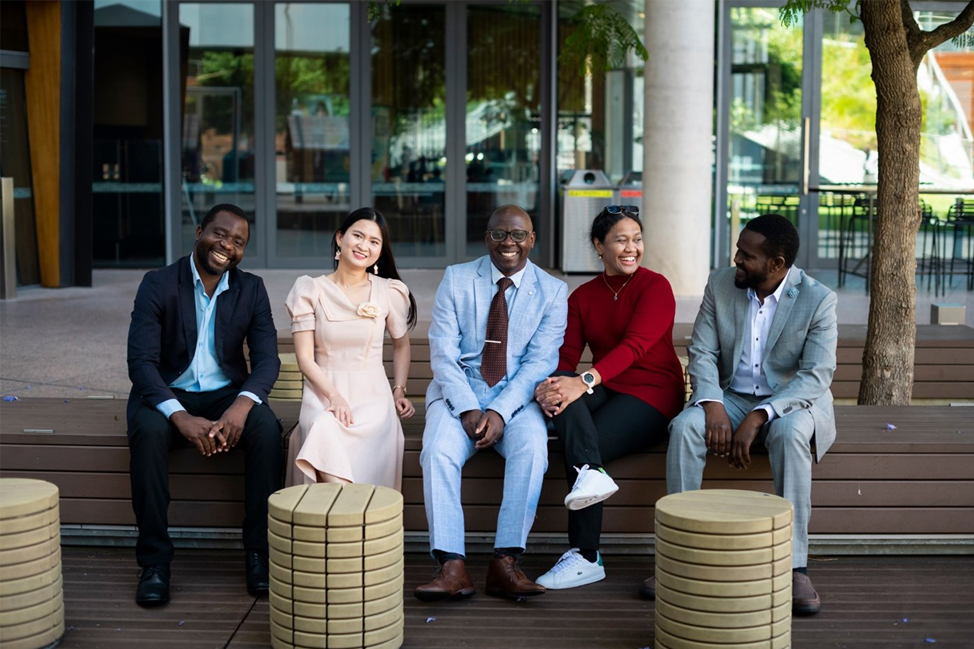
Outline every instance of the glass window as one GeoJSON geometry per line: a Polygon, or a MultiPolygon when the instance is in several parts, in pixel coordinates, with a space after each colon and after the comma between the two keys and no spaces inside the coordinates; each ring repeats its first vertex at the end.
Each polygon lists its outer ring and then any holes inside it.
{"type": "Polygon", "coordinates": [[[465,159],[467,199],[467,255],[473,257],[484,254],[484,234],[490,214],[500,205],[515,204],[525,209],[538,227],[537,212],[541,140],[540,131],[540,86],[541,34],[540,9],[536,6],[501,4],[467,8],[467,82],[465,159]]]}
{"type": "Polygon", "coordinates": [[[371,164],[374,205],[388,220],[397,257],[442,257],[446,255],[445,231],[446,113],[445,6],[402,4],[391,9],[385,8],[383,16],[372,25],[372,135],[371,164]]]}
{"type": "Polygon", "coordinates": [[[188,4],[179,5],[181,67],[185,76],[181,86],[183,110],[182,122],[181,235],[176,247],[178,254],[188,253],[192,248],[196,229],[206,212],[215,204],[228,202],[240,206],[251,217],[251,235],[249,245],[252,251],[259,232],[254,226],[255,210],[254,99],[254,6],[250,4],[188,4]]]}
{"type": "Polygon", "coordinates": [[[275,127],[277,219],[277,254],[284,256],[330,256],[332,235],[350,210],[349,185],[350,175],[349,83],[350,73],[350,9],[348,4],[311,4],[284,3],[275,5],[275,127]]]}
{"type": "MultiPolygon", "coordinates": [[[[557,96],[558,118],[557,143],[557,167],[560,178],[566,169],[595,169],[604,171],[612,182],[619,183],[628,173],[642,171],[643,157],[642,143],[644,86],[642,62],[631,53],[625,67],[596,75],[580,76],[578,63],[561,57],[557,63],[558,85],[557,96]]],[[[571,19],[585,3],[577,0],[558,2],[558,29],[559,51],[563,51],[565,40],[577,29],[571,19]]],[[[623,0],[609,0],[608,4],[625,17],[640,37],[644,34],[644,16],[639,2],[634,3],[623,0]]]]}
{"type": "MultiPolygon", "coordinates": [[[[860,22],[851,23],[843,16],[826,14],[822,46],[821,112],[819,148],[819,177],[822,185],[874,185],[878,178],[878,149],[875,129],[876,91],[871,76],[871,63],[860,22]]],[[[940,193],[922,195],[924,214],[942,220],[951,214],[959,197],[943,190],[971,188],[974,182],[974,48],[957,46],[950,40],[925,55],[919,67],[917,81],[923,111],[920,148],[920,186],[938,189],[940,193]]],[[[855,213],[865,199],[826,193],[820,202],[820,223],[831,213],[855,213]]],[[[948,12],[915,12],[915,16],[922,29],[931,30],[953,19],[956,14],[948,12]]],[[[858,229],[867,230],[866,222],[860,219],[858,229]]],[[[931,226],[924,221],[923,230],[931,226]]],[[[833,257],[838,254],[833,246],[833,257]]]]}
{"type": "Polygon", "coordinates": [[[6,0],[0,3],[0,49],[21,52],[28,52],[28,41],[26,17],[25,2],[6,0]]]}
{"type": "MultiPolygon", "coordinates": [[[[802,172],[801,161],[802,132],[801,123],[802,79],[802,21],[788,27],[781,25],[777,8],[730,8],[731,24],[730,139],[728,169],[728,190],[731,215],[743,221],[763,213],[773,212],[783,215],[798,225],[799,184],[802,172]]],[[[737,231],[732,226],[732,238],[737,231]]]]}
{"type": "Polygon", "coordinates": [[[14,178],[14,205],[17,282],[21,285],[40,284],[40,273],[29,154],[26,103],[23,69],[0,69],[0,175],[14,178]]]}
{"type": "Polygon", "coordinates": [[[163,165],[162,32],[160,0],[96,0],[94,15],[94,76],[92,197],[93,203],[93,264],[98,267],[137,266],[162,266],[165,261],[165,224],[162,174],[163,165]]]}

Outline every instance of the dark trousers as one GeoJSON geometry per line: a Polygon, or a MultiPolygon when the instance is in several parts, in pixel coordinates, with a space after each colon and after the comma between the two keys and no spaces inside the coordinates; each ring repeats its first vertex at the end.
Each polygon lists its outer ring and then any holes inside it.
{"type": "MultiPolygon", "coordinates": [[[[130,456],[130,474],[133,506],[139,530],[136,552],[137,563],[142,566],[170,563],[175,550],[168,533],[169,481],[169,453],[175,447],[193,447],[167,418],[156,409],[142,402],[130,422],[128,433],[130,456]]],[[[245,455],[245,519],[243,523],[243,541],[246,549],[267,553],[267,498],[281,486],[281,468],[283,461],[281,429],[276,417],[266,402],[251,409],[238,445],[245,455]]],[[[178,400],[191,415],[217,420],[239,395],[239,389],[230,386],[210,392],[196,393],[173,390],[178,400]]],[[[204,459],[208,462],[220,462],[219,454],[204,459]]]]}
{"type": "MultiPolygon", "coordinates": [[[[573,485],[577,475],[573,467],[580,467],[585,464],[602,466],[615,459],[643,449],[666,438],[669,420],[652,406],[635,397],[617,392],[599,384],[591,395],[585,393],[553,419],[555,431],[564,448],[566,474],[569,487],[573,485]]],[[[577,511],[569,511],[569,546],[587,550],[597,550],[600,544],[603,510],[603,504],[599,503],[577,511]]],[[[554,376],[576,376],[570,372],[556,372],[554,376]]]]}

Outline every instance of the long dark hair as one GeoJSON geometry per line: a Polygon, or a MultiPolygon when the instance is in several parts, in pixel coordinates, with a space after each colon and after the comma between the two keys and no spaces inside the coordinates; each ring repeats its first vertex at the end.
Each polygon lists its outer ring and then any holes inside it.
{"type": "MultiPolygon", "coordinates": [[[[382,240],[382,248],[376,263],[379,271],[376,276],[402,281],[396,265],[391,245],[391,237],[387,221],[381,213],[370,207],[364,207],[351,212],[343,221],[336,232],[344,237],[349,228],[355,223],[361,220],[373,221],[380,229],[382,240]]],[[[411,329],[415,326],[417,317],[417,307],[415,299],[410,291],[409,298],[410,306],[407,319],[408,328],[411,329]]],[[[333,253],[337,255],[339,248],[336,235],[332,240],[333,253]]],[[[334,262],[336,270],[338,265],[337,257],[334,262]]],[[[373,272],[373,267],[369,267],[366,272],[373,272]]]]}

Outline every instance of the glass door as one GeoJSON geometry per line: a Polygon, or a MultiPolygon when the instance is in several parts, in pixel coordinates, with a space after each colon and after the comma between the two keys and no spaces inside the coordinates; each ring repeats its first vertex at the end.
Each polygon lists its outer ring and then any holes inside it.
{"type": "Polygon", "coordinates": [[[541,144],[541,10],[537,5],[505,4],[467,6],[467,37],[465,127],[466,231],[464,251],[468,259],[484,255],[484,234],[489,216],[498,206],[514,203],[527,211],[539,231],[539,191],[541,144]]]}
{"type": "Polygon", "coordinates": [[[351,98],[351,9],[349,4],[277,3],[274,7],[273,126],[275,158],[274,173],[276,224],[271,260],[275,266],[296,264],[331,269],[332,236],[346,215],[360,205],[353,205],[351,197],[352,141],[350,123],[353,108],[351,98]]]}
{"type": "Polygon", "coordinates": [[[371,28],[371,160],[370,173],[372,205],[388,219],[397,259],[403,259],[403,266],[448,264],[446,190],[451,170],[447,154],[447,6],[441,5],[404,4],[387,7],[371,28]]]}
{"type": "Polygon", "coordinates": [[[797,265],[806,266],[809,259],[815,259],[813,233],[816,229],[807,217],[810,201],[808,193],[807,134],[810,93],[806,92],[805,40],[802,21],[787,27],[780,22],[778,8],[781,3],[729,3],[723,6],[720,44],[723,50],[718,58],[722,63],[718,93],[718,146],[714,266],[726,265],[732,259],[740,229],[749,220],[763,213],[778,213],[792,221],[799,230],[803,244],[797,265]]]}
{"type": "Polygon", "coordinates": [[[215,204],[234,203],[251,215],[251,234],[246,256],[248,265],[260,265],[261,229],[255,184],[257,168],[255,141],[255,25],[253,4],[217,3],[181,3],[178,7],[178,32],[180,57],[181,139],[180,209],[174,251],[176,258],[192,250],[196,229],[206,212],[215,204]]]}

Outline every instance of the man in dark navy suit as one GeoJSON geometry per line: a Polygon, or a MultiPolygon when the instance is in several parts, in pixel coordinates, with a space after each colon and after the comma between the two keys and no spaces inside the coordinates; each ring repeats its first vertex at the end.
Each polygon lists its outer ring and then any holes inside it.
{"type": "Polygon", "coordinates": [[[279,422],[265,401],[280,369],[276,332],[267,293],[260,277],[237,269],[249,239],[249,224],[241,208],[225,203],[212,208],[197,229],[193,253],[164,268],[146,273],[136,296],[128,340],[128,369],[133,386],[127,409],[132,497],[139,533],[135,556],[142,569],[135,599],[140,606],[162,605],[169,601],[170,564],[175,550],[168,533],[169,479],[169,451],[175,446],[193,446],[206,458],[240,446],[245,451],[246,515],[243,526],[248,591],[255,596],[268,592],[267,533],[267,497],[279,488],[282,452],[279,422]],[[251,370],[249,374],[242,347],[246,339],[250,352],[251,370]]]}

